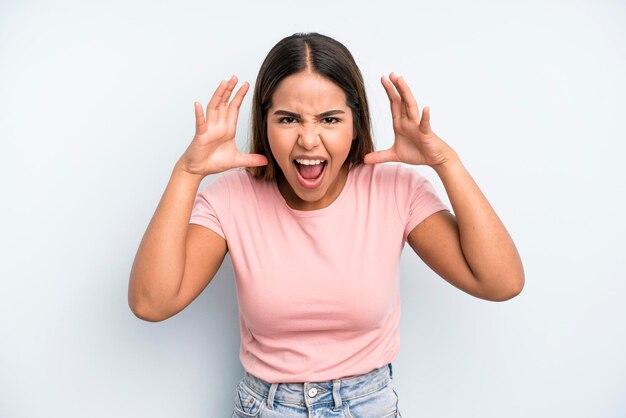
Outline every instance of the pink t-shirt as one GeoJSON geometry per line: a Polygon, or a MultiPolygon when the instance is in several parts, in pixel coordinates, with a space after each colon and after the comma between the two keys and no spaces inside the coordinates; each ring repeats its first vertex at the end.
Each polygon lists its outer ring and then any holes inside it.
{"type": "Polygon", "coordinates": [[[384,164],[352,166],[347,181],[339,196],[328,207],[310,211],[295,210],[288,206],[275,183],[253,179],[242,167],[221,173],[196,196],[190,222],[205,226],[225,238],[235,272],[240,321],[240,361],[246,371],[271,383],[326,381],[365,373],[395,360],[399,350],[400,297],[399,286],[399,260],[408,235],[417,224],[435,212],[449,209],[439,198],[430,182],[416,170],[403,164],[388,163],[384,164]]]}

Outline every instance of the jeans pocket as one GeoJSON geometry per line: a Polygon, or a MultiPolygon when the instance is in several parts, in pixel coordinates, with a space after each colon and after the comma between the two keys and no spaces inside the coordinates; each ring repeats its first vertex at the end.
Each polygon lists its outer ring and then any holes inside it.
{"type": "Polygon", "coordinates": [[[257,394],[246,386],[243,382],[240,382],[237,387],[235,396],[233,417],[243,418],[258,417],[263,408],[264,402],[263,397],[257,394]]]}
{"type": "Polygon", "coordinates": [[[402,416],[400,412],[400,410],[398,406],[399,397],[397,391],[396,393],[395,386],[394,388],[392,384],[391,386],[394,394],[395,394],[396,398],[396,413],[397,413],[396,417],[401,418],[402,418],[402,416]]]}
{"type": "Polygon", "coordinates": [[[395,396],[396,400],[396,413],[398,414],[395,416],[401,418],[402,416],[400,412],[400,410],[398,406],[399,400],[399,396],[397,392],[395,387],[393,377],[390,381],[388,386],[391,388],[395,396]]]}
{"type": "Polygon", "coordinates": [[[346,400],[346,413],[349,418],[373,417],[380,418],[393,418],[398,416],[397,404],[398,402],[398,397],[392,385],[389,384],[374,392],[361,396],[346,400]]]}

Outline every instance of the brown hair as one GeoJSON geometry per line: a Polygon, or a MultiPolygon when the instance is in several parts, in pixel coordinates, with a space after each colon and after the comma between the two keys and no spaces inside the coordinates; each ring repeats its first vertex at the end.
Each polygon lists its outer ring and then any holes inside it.
{"type": "Polygon", "coordinates": [[[312,71],[333,82],[345,92],[348,106],[352,109],[354,127],[356,135],[346,160],[346,164],[363,164],[363,156],[374,151],[371,129],[371,119],[362,75],[351,54],[343,44],[327,36],[313,32],[309,33],[296,33],[281,40],[272,48],[261,65],[257,78],[252,100],[251,140],[249,147],[249,153],[265,155],[268,160],[268,166],[245,167],[245,170],[255,178],[269,181],[275,179],[280,168],[274,159],[269,144],[267,134],[267,111],[272,105],[271,99],[274,92],[282,79],[304,70],[312,71]]]}

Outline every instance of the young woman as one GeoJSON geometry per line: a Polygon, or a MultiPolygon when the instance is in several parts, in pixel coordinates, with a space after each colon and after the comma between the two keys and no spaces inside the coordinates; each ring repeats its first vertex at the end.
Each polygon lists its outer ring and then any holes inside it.
{"type": "Polygon", "coordinates": [[[287,36],[272,48],[260,68],[252,100],[252,141],[249,155],[238,151],[234,139],[240,106],[250,86],[245,82],[230,100],[237,83],[236,75],[219,84],[204,113],[201,103],[195,103],[196,135],[176,164],[170,180],[138,250],[130,276],[129,305],[138,318],[159,322],[181,311],[203,291],[218,270],[228,251],[234,267],[240,314],[241,346],[239,356],[245,371],[237,387],[233,417],[343,417],[376,418],[400,416],[391,370],[399,349],[400,295],[398,269],[400,254],[406,242],[435,273],[466,293],[489,301],[504,301],[517,295],[524,286],[524,272],[518,252],[507,231],[453,149],[431,130],[429,107],[421,112],[405,80],[393,73],[380,79],[390,101],[395,139],[390,149],[374,152],[369,111],[362,76],[350,52],[337,40],[315,33],[287,36]],[[430,165],[440,177],[455,213],[440,200],[430,182],[409,165],[430,165]],[[205,176],[221,173],[199,193],[199,184],[205,176]]]}

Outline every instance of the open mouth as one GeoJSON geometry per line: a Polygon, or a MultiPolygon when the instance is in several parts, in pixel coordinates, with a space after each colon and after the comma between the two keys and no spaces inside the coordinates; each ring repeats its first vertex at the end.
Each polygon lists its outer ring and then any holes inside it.
{"type": "Polygon", "coordinates": [[[324,161],[319,164],[313,165],[309,165],[301,164],[294,160],[293,162],[295,165],[297,170],[303,179],[311,181],[320,178],[324,171],[328,161],[324,161]]]}
{"type": "Polygon", "coordinates": [[[318,187],[322,183],[328,162],[324,161],[319,164],[313,165],[309,165],[301,164],[294,160],[293,162],[296,168],[297,176],[299,182],[302,187],[308,189],[313,189],[318,187]]]}

